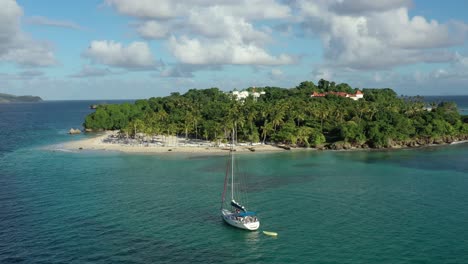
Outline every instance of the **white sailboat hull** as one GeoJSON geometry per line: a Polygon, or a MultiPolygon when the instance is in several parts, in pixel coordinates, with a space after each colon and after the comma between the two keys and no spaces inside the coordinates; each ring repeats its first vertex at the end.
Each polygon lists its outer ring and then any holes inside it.
{"type": "Polygon", "coordinates": [[[226,209],[222,209],[221,211],[222,215],[224,221],[230,225],[238,228],[247,230],[254,231],[258,229],[260,225],[260,222],[255,218],[240,217],[236,217],[234,213],[226,209]]]}

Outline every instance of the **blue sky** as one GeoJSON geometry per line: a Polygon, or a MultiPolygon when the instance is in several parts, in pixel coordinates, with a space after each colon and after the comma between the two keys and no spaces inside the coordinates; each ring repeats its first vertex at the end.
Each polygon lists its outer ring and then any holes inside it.
{"type": "Polygon", "coordinates": [[[466,2],[461,0],[444,1],[402,0],[241,0],[237,1],[223,0],[102,0],[70,1],[0,0],[0,93],[38,95],[49,100],[74,99],[129,99],[168,95],[173,91],[183,92],[192,88],[218,87],[223,90],[242,89],[251,86],[275,86],[291,88],[306,80],[317,83],[320,78],[347,83],[354,87],[390,87],[404,95],[447,95],[468,94],[468,18],[466,2]]]}

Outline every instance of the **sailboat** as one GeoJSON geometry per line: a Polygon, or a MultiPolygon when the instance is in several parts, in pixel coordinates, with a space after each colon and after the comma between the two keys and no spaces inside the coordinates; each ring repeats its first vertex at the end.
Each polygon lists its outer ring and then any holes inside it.
{"type": "Polygon", "coordinates": [[[238,180],[236,182],[234,148],[234,140],[233,138],[229,153],[229,157],[227,161],[226,172],[222,197],[221,208],[221,213],[222,217],[227,224],[242,229],[253,231],[257,230],[260,226],[260,222],[255,213],[256,212],[248,211],[242,203],[242,196],[238,180]],[[230,200],[225,196],[229,196],[228,193],[230,193],[230,200]]]}

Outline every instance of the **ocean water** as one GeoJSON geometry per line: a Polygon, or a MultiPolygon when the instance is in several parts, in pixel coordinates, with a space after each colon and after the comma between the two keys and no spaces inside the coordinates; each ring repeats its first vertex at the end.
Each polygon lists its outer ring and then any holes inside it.
{"type": "Polygon", "coordinates": [[[457,105],[459,109],[460,114],[464,115],[468,115],[468,98],[467,94],[462,96],[426,96],[425,95],[424,100],[429,103],[434,102],[438,103],[444,101],[455,102],[457,105]]]}
{"type": "Polygon", "coordinates": [[[393,263],[468,263],[468,144],[395,151],[320,152],[312,151],[238,155],[238,161],[247,175],[250,209],[257,211],[261,221],[261,230],[279,232],[277,239],[260,233],[237,230],[225,224],[219,214],[220,199],[223,186],[225,156],[159,155],[124,154],[115,152],[67,152],[43,147],[82,138],[87,135],[72,136],[65,134],[70,127],[80,127],[92,101],[0,105],[0,263],[393,263]]]}

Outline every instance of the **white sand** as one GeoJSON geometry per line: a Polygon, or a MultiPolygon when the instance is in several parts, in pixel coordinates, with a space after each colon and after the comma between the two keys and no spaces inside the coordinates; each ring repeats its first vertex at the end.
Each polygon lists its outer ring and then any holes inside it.
{"type": "MultiPolygon", "coordinates": [[[[229,151],[229,147],[211,147],[207,146],[209,142],[205,142],[199,146],[192,144],[188,146],[183,144],[176,144],[177,140],[175,137],[164,137],[164,146],[152,144],[134,144],[112,143],[103,142],[103,140],[116,133],[117,132],[109,131],[101,135],[92,138],[66,142],[54,148],[66,151],[91,150],[113,151],[117,151],[129,153],[198,153],[202,154],[204,153],[208,154],[215,153],[225,153],[229,151]]],[[[284,151],[284,149],[269,145],[257,145],[253,146],[236,146],[235,148],[236,152],[252,153],[261,152],[273,152],[284,151]],[[253,152],[248,148],[252,148],[256,151],[253,152]]]]}

